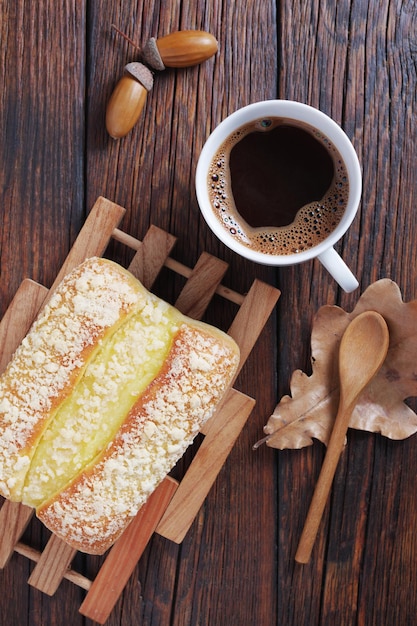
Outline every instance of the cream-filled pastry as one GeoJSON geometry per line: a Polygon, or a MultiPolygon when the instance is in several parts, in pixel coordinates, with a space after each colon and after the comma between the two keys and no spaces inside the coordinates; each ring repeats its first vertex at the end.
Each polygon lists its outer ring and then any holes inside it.
{"type": "Polygon", "coordinates": [[[38,516],[48,528],[79,550],[99,554],[104,552],[117,538],[148,497],[184,453],[204,423],[214,412],[235,376],[239,361],[239,349],[230,336],[207,324],[190,319],[148,291],[127,271],[112,261],[92,257],[73,270],[58,287],[17,350],[0,380],[0,493],[5,497],[35,507],[38,516]]]}

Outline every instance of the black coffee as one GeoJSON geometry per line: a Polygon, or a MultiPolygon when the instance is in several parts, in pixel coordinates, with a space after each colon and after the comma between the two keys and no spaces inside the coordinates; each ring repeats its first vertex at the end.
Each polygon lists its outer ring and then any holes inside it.
{"type": "Polygon", "coordinates": [[[208,181],[210,197],[217,216],[226,229],[248,247],[270,254],[290,254],[310,248],[326,238],[339,222],[346,207],[349,189],[348,175],[340,154],[326,137],[310,127],[280,118],[267,118],[252,123],[237,130],[224,142],[211,163],[208,181]]]}

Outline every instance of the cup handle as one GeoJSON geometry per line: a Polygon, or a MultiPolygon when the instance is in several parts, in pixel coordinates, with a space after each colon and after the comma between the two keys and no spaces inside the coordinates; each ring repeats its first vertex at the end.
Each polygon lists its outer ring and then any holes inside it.
{"type": "Polygon", "coordinates": [[[354,291],[359,285],[358,281],[342,259],[332,246],[327,249],[317,257],[328,271],[342,288],[347,293],[354,291]]]}

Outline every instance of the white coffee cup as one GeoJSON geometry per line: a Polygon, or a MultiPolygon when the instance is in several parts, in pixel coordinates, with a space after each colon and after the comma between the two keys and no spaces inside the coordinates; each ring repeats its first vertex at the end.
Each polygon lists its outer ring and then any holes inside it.
{"type": "Polygon", "coordinates": [[[279,100],[269,100],[248,105],[234,112],[220,123],[211,134],[204,145],[198,161],[196,173],[196,192],[200,209],[208,225],[217,237],[227,246],[240,255],[260,264],[275,266],[292,265],[318,258],[333,277],[346,292],[350,292],[358,288],[358,281],[333,247],[351,225],[359,206],[362,187],[361,171],[357,155],[348,137],[339,125],[324,113],[313,107],[295,101],[279,100]],[[293,119],[316,129],[330,140],[343,159],[349,177],[349,191],[345,210],[340,221],[327,237],[316,245],[302,251],[283,255],[266,253],[247,246],[232,235],[215,214],[210,197],[208,184],[210,166],[219,148],[234,131],[249,123],[269,117],[284,118],[290,123],[293,119]]]}

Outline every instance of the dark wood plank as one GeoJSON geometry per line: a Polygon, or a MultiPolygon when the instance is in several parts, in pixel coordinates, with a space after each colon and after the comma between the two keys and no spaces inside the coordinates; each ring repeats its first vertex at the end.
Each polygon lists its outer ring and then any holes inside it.
{"type": "MultiPolygon", "coordinates": [[[[0,187],[1,191],[0,214],[0,317],[4,314],[22,280],[28,278],[50,287],[84,220],[85,111],[84,98],[86,74],[85,57],[86,53],[85,2],[59,2],[26,3],[5,0],[0,7],[0,72],[1,88],[0,125],[0,187]]],[[[14,555],[0,575],[1,603],[0,622],[20,626],[36,626],[71,622],[75,626],[83,624],[75,609],[81,600],[84,592],[66,581],[53,599],[49,600],[39,592],[29,590],[27,583],[33,564],[21,555],[14,555]]],[[[38,548],[46,538],[40,526],[32,521],[25,537],[38,548]]]]}
{"type": "Polygon", "coordinates": [[[63,2],[56,6],[54,2],[48,0],[41,5],[4,1],[1,8],[1,55],[2,103],[0,120],[1,152],[0,180],[2,192],[2,201],[0,207],[0,257],[2,277],[0,284],[0,315],[3,313],[23,278],[31,278],[49,287],[84,219],[84,99],[85,77],[85,2],[63,2]]]}
{"type": "MultiPolygon", "coordinates": [[[[416,228],[414,207],[417,189],[412,164],[416,157],[416,131],[409,118],[416,104],[415,50],[412,43],[417,14],[415,6],[408,3],[343,3],[319,3],[285,2],[282,6],[282,50],[291,52],[282,56],[280,96],[300,100],[321,108],[341,124],[355,145],[363,168],[363,196],[360,213],[338,247],[359,278],[362,290],[378,278],[388,276],[398,283],[406,299],[416,298],[416,257],[412,234],[416,228]],[[301,65],[309,63],[309,70],[292,80],[301,65]]],[[[350,431],[348,448],[343,454],[311,563],[301,567],[292,560],[325,450],[318,444],[299,452],[286,451],[279,454],[279,500],[278,517],[280,521],[278,580],[278,623],[289,625],[307,624],[411,624],[416,607],[415,573],[411,563],[416,561],[416,545],[408,530],[413,526],[417,510],[412,494],[416,491],[415,473],[406,470],[416,464],[416,441],[390,442],[376,435],[350,431]]],[[[342,295],[323,269],[313,265],[293,268],[281,274],[281,324],[287,335],[281,342],[279,395],[287,393],[290,374],[297,367],[309,372],[309,334],[314,313],[323,303],[337,303],[350,311],[360,294],[342,295]]]]}
{"type": "MultiPolygon", "coordinates": [[[[337,248],[356,273],[363,289],[383,275],[397,281],[406,300],[417,297],[416,221],[416,44],[417,7],[414,2],[302,0],[192,3],[155,0],[147,2],[27,2],[4,0],[0,10],[1,149],[0,258],[0,317],[5,312],[23,278],[29,277],[50,288],[93,203],[102,195],[127,209],[120,227],[141,241],[152,223],[179,238],[173,256],[191,268],[204,250],[230,264],[223,284],[244,294],[256,278],[274,284],[282,291],[275,316],[270,319],[237,379],[237,388],[257,400],[256,406],[181,547],[155,534],[108,622],[110,626],[215,624],[219,626],[364,624],[374,626],[413,624],[417,610],[417,544],[414,529],[417,512],[417,449],[415,437],[399,443],[366,433],[350,432],[310,564],[300,567],[293,558],[324,453],[320,443],[300,451],[251,450],[262,434],[262,427],[280,397],[287,393],[291,372],[298,367],[309,372],[311,325],[315,311],[326,302],[352,309],[359,293],[343,294],[317,261],[276,271],[241,260],[216,240],[200,217],[193,184],[198,153],[212,128],[237,107],[276,95],[316,105],[340,123],[354,143],[363,167],[364,185],[360,213],[337,248]],[[140,122],[126,138],[116,142],[105,135],[104,116],[107,101],[126,63],[136,58],[136,51],[111,30],[114,22],[141,46],[152,36],[161,36],[178,29],[199,28],[212,32],[219,39],[219,53],[200,67],[157,73],[140,122]]],[[[26,585],[33,566],[22,555],[15,555],[0,575],[0,622],[17,626],[92,625],[77,613],[85,592],[65,579],[52,599],[26,585]]],[[[216,296],[204,316],[207,320],[227,330],[237,307],[216,296]]],[[[175,299],[184,282],[163,269],[154,286],[160,296],[175,299]]],[[[40,549],[46,542],[45,532],[33,519],[25,535],[40,549]]],[[[76,566],[92,579],[101,559],[76,556],[76,566]]],[[[114,259],[129,263],[132,255],[117,243],[108,251],[114,259]]]]}

